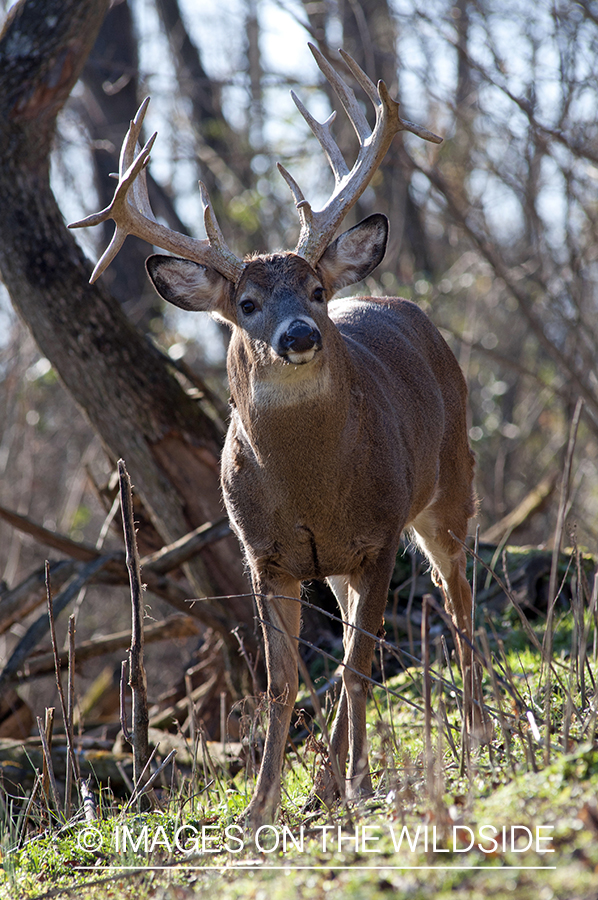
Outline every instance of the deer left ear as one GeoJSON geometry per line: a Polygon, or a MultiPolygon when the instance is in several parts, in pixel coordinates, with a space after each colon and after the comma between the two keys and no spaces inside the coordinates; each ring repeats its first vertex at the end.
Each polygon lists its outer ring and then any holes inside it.
{"type": "Polygon", "coordinates": [[[374,214],[363,220],[357,225],[340,235],[325,251],[318,264],[317,269],[327,289],[333,293],[348,285],[356,283],[367,277],[383,259],[388,239],[388,219],[383,214],[374,214]]]}
{"type": "Polygon", "coordinates": [[[163,299],[182,309],[190,311],[202,311],[210,313],[217,318],[230,322],[234,320],[231,301],[231,283],[213,268],[180,258],[156,254],[146,259],[146,269],[155,288],[163,299]]]}

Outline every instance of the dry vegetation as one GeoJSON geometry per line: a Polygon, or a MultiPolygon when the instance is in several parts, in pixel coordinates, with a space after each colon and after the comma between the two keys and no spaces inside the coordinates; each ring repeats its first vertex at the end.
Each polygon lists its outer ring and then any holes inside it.
{"type": "MultiPolygon", "coordinates": [[[[555,873],[430,873],[393,872],[391,865],[430,864],[430,855],[397,857],[388,838],[371,858],[345,844],[343,856],[312,847],[299,861],[324,868],[293,877],[296,896],[319,897],[330,890],[372,899],[391,890],[415,897],[515,896],[595,899],[598,768],[596,753],[597,604],[598,427],[595,154],[598,18],[593,3],[427,3],[364,1],[360,4],[299,4],[284,26],[327,44],[326,35],[335,32],[358,61],[398,86],[409,116],[447,135],[439,153],[424,157],[408,143],[396,147],[381,178],[363,198],[357,216],[383,209],[390,215],[393,240],[387,262],[366,289],[415,298],[440,326],[457,354],[470,386],[471,437],[478,461],[480,555],[495,572],[475,568],[479,654],[486,660],[485,691],[496,722],[496,739],[487,752],[460,746],[459,685],[448,666],[452,635],[432,605],[428,662],[421,663],[421,598],[435,591],[409,549],[398,561],[386,618],[386,643],[375,665],[370,734],[379,775],[375,800],[360,808],[310,814],[303,809],[323,741],[307,682],[287,761],[281,826],[313,829],[324,824],[430,824],[532,823],[552,827],[555,873]],[[371,861],[377,872],[360,874],[359,866],[371,861]]],[[[129,642],[131,612],[115,474],[119,425],[101,434],[95,410],[82,413],[60,339],[39,351],[0,286],[0,506],[25,518],[19,525],[0,519],[0,659],[4,668],[36,619],[46,621],[44,561],[50,559],[55,602],[69,578],[84,572],[64,612],[56,615],[58,651],[66,650],[69,613],[76,617],[75,734],[94,799],[78,784],[71,819],[64,815],[65,747],[47,624],[5,678],[0,703],[1,834],[6,896],[36,896],[93,879],[73,872],[74,865],[106,866],[123,858],[81,850],[76,831],[94,806],[107,843],[122,824],[181,822],[224,829],[243,815],[260,746],[260,673],[255,646],[239,654],[185,602],[196,594],[196,574],[178,566],[164,573],[151,555],[173,539],[152,527],[159,515],[138,500],[139,543],[147,582],[145,659],[150,707],[150,742],[161,741],[154,765],[176,747],[178,760],[160,773],[153,787],[162,812],[134,812],[131,752],[120,736],[119,681],[129,642]],[[45,770],[37,719],[56,706],[51,755],[59,792],[58,811],[45,770]],[[96,548],[102,559],[114,553],[100,573],[89,570],[96,548]],[[94,656],[105,636],[114,634],[118,647],[94,656]],[[237,667],[232,682],[225,664],[233,652],[237,667]],[[221,749],[222,723],[227,722],[227,751],[221,749]],[[13,593],[34,574],[37,585],[13,593]]],[[[73,178],[73,152],[93,170],[101,200],[105,172],[117,167],[111,154],[149,82],[170,154],[153,186],[155,209],[174,227],[198,225],[186,199],[197,176],[206,180],[231,244],[240,252],[279,246],[295,225],[285,189],[270,174],[278,157],[322,188],[303,128],[290,118],[284,136],[266,146],[264,135],[285,104],[289,85],[313,80],[313,72],[289,73],[260,50],[255,4],[248,3],[232,40],[231,17],[207,16],[204,32],[171,0],[115,4],[100,39],[73,100],[59,121],[53,172],[53,186],[71,220],[97,206],[91,180],[73,178]],[[156,74],[145,60],[161,56],[171,67],[156,74]],[[156,11],[148,27],[141,7],[156,11]],[[223,62],[214,46],[231,52],[223,62]]],[[[226,409],[221,334],[195,344],[185,323],[165,317],[139,278],[145,251],[139,245],[123,256],[109,289],[125,301],[127,315],[179,368],[181,395],[208,410],[215,434],[222,434],[226,409]]],[[[244,873],[238,864],[286,863],[290,857],[259,854],[249,842],[246,854],[217,856],[226,877],[183,871],[180,853],[127,857],[144,871],[118,883],[111,872],[91,895],[185,897],[197,890],[222,890],[228,897],[288,896],[288,879],[274,872],[244,873]],[[153,882],[147,862],[171,865],[172,874],[153,882]]],[[[314,586],[307,597],[326,612],[305,608],[303,657],[317,692],[335,673],[341,629],[326,595],[314,586]]],[[[517,856],[499,853],[489,861],[497,868],[516,864],[517,856]]],[[[449,861],[471,865],[490,862],[475,852],[449,861]]],[[[201,521],[186,520],[178,533],[191,532],[201,521]]],[[[326,716],[334,704],[321,690],[326,716]]],[[[325,90],[311,86],[325,108],[325,90]]],[[[545,867],[545,856],[524,857],[545,867]]],[[[145,488],[140,470],[133,486],[145,488]]]]}

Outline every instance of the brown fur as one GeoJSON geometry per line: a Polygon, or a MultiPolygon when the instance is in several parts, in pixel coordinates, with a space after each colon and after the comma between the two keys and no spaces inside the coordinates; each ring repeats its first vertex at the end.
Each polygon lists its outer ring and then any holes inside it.
{"type": "MultiPolygon", "coordinates": [[[[255,824],[273,816],[279,801],[283,754],[297,688],[297,638],[300,627],[300,588],[304,579],[327,578],[339,602],[346,625],[342,696],[332,734],[332,751],[347,780],[339,787],[352,797],[371,790],[366,741],[365,702],[374,644],[371,636],[379,632],[401,533],[408,528],[428,556],[444,591],[449,612],[461,633],[471,636],[471,593],[464,575],[465,556],[461,545],[473,507],[472,484],[474,461],[467,442],[465,383],[457,362],[437,329],[416,305],[406,300],[361,298],[326,303],[316,299],[318,286],[329,298],[340,284],[355,279],[378,262],[381,223],[365,220],[360,241],[338,239],[324,255],[316,271],[293,253],[249,260],[231,301],[230,285],[222,284],[222,299],[214,301],[213,286],[198,272],[198,281],[205,285],[205,303],[197,289],[195,308],[207,308],[226,318],[233,328],[227,363],[232,400],[231,420],[222,459],[222,485],[227,511],[245,552],[264,633],[269,695],[268,731],[257,785],[247,814],[255,824]],[[296,366],[281,354],[277,341],[287,322],[310,321],[321,336],[321,349],[300,356],[296,366]],[[256,310],[245,316],[243,306],[249,299],[256,310]]],[[[459,640],[469,727],[482,738],[489,736],[489,725],[481,704],[480,676],[466,641],[459,640]]],[[[322,769],[315,790],[326,799],[338,790],[329,769],[322,769]]],[[[169,299],[177,292],[170,284],[169,299]]],[[[184,289],[189,291],[187,268],[184,289]]],[[[181,305],[189,306],[188,293],[181,305]]]]}

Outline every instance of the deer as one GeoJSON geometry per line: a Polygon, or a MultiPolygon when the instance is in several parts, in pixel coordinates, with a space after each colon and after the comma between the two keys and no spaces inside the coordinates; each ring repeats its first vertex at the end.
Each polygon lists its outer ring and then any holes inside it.
{"type": "Polygon", "coordinates": [[[302,583],[314,579],[326,581],[336,597],[343,622],[344,650],[340,696],[330,736],[330,759],[317,776],[314,794],[327,801],[339,795],[353,801],[372,792],[366,735],[366,699],[376,637],[381,631],[392,571],[403,534],[407,533],[428,559],[454,627],[464,687],[464,718],[471,739],[489,742],[493,729],[482,700],[482,669],[472,653],[472,595],[466,576],[465,538],[474,507],[474,459],[468,440],[465,380],[456,359],[438,329],[415,303],[402,298],[360,296],[334,300],[337,292],[366,278],[383,259],[388,237],[387,217],[375,213],[335,238],[339,224],[364,191],[398,131],[407,131],[438,144],[443,139],[402,117],[384,82],[373,83],[347,52],[339,51],[341,60],[375,107],[375,125],[371,128],[354,92],[320,51],[310,44],[312,55],[340,101],[359,139],[358,157],[350,170],[331,132],[335,113],[320,124],[291,91],[294,101],[322,147],[334,176],[334,189],[321,210],[314,210],[292,175],[278,162],[278,168],[290,189],[301,221],[296,249],[238,259],[227,246],[204,185],[199,183],[206,235],[202,241],[174,232],[154,219],[144,175],[156,134],[140,150],[138,142],[148,99],[132,121],[121,151],[118,184],[110,206],[70,227],[92,226],[111,218],[116,224],[113,239],[92,273],[93,282],[111,262],[128,234],[135,234],[171,255],[153,254],[145,265],[159,296],[183,310],[206,312],[231,329],[227,366],[230,395],[230,421],[221,458],[221,489],[230,524],[242,545],[263,635],[268,697],[267,730],[257,782],[245,816],[251,824],[274,820],[280,801],[283,758],[297,692],[302,583]]]}

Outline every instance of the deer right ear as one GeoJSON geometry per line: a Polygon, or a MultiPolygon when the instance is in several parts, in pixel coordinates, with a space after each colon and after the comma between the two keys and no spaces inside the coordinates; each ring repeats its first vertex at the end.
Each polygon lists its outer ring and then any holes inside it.
{"type": "Polygon", "coordinates": [[[210,313],[229,322],[235,321],[231,297],[232,285],[227,279],[214,269],[182,258],[160,255],[152,255],[146,261],[146,269],[151,280],[159,295],[168,302],[186,311],[202,311],[210,313]]]}
{"type": "Polygon", "coordinates": [[[388,219],[383,214],[373,214],[342,234],[326,249],[319,262],[317,268],[326,286],[333,294],[345,286],[357,283],[371,273],[381,261],[385,253],[388,236],[388,219]]]}

